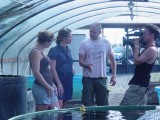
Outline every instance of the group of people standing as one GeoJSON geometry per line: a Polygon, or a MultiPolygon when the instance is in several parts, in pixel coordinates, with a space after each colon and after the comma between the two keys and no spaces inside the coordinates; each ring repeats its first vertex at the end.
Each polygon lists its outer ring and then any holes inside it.
{"type": "MultiPolygon", "coordinates": [[[[54,35],[51,31],[46,30],[39,32],[37,42],[34,48],[30,51],[29,58],[30,64],[35,80],[33,84],[32,90],[36,103],[36,111],[46,110],[50,109],[54,109],[54,107],[61,108],[65,108],[67,101],[72,99],[73,87],[73,76],[75,73],[71,52],[67,45],[72,43],[72,37],[71,30],[66,28],[62,28],[58,33],[56,41],[57,45],[49,49],[48,55],[44,55],[44,50],[49,47],[54,40],[54,35]]],[[[102,28],[101,24],[96,22],[92,24],[91,23],[89,35],[91,37],[81,42],[79,49],[79,65],[83,68],[82,79],[83,90],[82,91],[82,104],[86,106],[91,106],[95,104],[99,106],[108,105],[109,90],[107,88],[107,84],[108,82],[106,73],[106,64],[108,60],[111,66],[112,74],[110,79],[110,83],[113,87],[116,83],[116,64],[112,50],[110,42],[100,36],[102,28]]],[[[133,47],[135,68],[134,76],[129,83],[130,86],[126,92],[124,97],[120,105],[144,105],[144,97],[150,82],[150,74],[158,53],[156,48],[155,41],[158,36],[159,32],[159,28],[154,25],[146,25],[143,36],[144,40],[146,43],[146,47],[143,52],[139,56],[138,52],[139,44],[139,39],[134,40],[134,45],[133,47]]]]}
{"type": "Polygon", "coordinates": [[[69,101],[72,97],[73,85],[73,76],[75,72],[74,69],[72,59],[71,52],[67,45],[71,43],[72,39],[71,30],[69,29],[62,29],[58,32],[58,36],[56,41],[57,45],[49,50],[47,57],[44,53],[44,50],[49,47],[54,40],[54,35],[51,31],[46,30],[39,32],[37,42],[35,46],[31,51],[29,55],[29,59],[31,68],[34,76],[35,78],[32,88],[32,92],[35,99],[36,105],[36,111],[46,110],[50,109],[59,108],[64,108],[67,102],[68,99],[69,101]]]}

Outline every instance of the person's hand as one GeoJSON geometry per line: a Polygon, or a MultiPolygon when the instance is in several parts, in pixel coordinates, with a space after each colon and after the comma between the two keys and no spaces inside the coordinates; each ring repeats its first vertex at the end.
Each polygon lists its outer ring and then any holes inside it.
{"type": "Polygon", "coordinates": [[[112,76],[110,80],[110,85],[113,86],[116,84],[116,77],[114,76],[112,76]]]}
{"type": "Polygon", "coordinates": [[[50,86],[47,88],[48,97],[50,97],[53,93],[54,92],[54,88],[50,86]]]}
{"type": "Polygon", "coordinates": [[[140,40],[140,38],[136,38],[135,40],[134,38],[134,44],[135,48],[137,46],[139,46],[140,40]]]}
{"type": "Polygon", "coordinates": [[[87,67],[87,69],[91,72],[92,72],[93,66],[92,64],[88,64],[87,67]]]}
{"type": "Polygon", "coordinates": [[[54,92],[57,97],[58,94],[57,87],[53,84],[54,92]]]}
{"type": "Polygon", "coordinates": [[[64,90],[62,85],[58,85],[57,87],[58,91],[58,96],[62,97],[64,93],[64,90]]]}

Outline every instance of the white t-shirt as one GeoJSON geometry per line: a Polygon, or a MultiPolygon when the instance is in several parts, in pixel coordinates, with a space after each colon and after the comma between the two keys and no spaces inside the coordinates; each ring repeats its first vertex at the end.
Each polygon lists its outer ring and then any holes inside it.
{"type": "Polygon", "coordinates": [[[86,68],[83,68],[83,76],[87,77],[96,78],[102,77],[106,77],[106,64],[108,57],[109,54],[111,54],[111,46],[108,40],[104,39],[105,38],[100,38],[97,40],[91,40],[90,38],[88,39],[87,39],[83,41],[82,42],[79,49],[79,54],[85,54],[85,60],[86,64],[90,64],[94,65],[92,67],[92,71],[90,71],[86,68]]]}

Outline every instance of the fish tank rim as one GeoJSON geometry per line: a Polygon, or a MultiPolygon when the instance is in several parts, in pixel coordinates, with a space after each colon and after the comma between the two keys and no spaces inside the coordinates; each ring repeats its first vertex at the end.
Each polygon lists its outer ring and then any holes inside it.
{"type": "MultiPolygon", "coordinates": [[[[139,106],[135,106],[129,105],[131,106],[120,105],[122,106],[93,106],[85,107],[85,112],[93,111],[97,111],[102,110],[100,111],[107,110],[156,110],[158,106],[159,109],[160,107],[160,106],[156,105],[151,105],[139,106]]],[[[28,113],[16,116],[8,119],[9,120],[22,120],[24,118],[33,116],[40,115],[47,113],[56,113],[63,112],[61,113],[70,112],[77,111],[81,111],[81,107],[76,107],[72,108],[60,109],[47,110],[35,112],[28,113]]],[[[84,112],[83,110],[82,112],[84,112]]]]}

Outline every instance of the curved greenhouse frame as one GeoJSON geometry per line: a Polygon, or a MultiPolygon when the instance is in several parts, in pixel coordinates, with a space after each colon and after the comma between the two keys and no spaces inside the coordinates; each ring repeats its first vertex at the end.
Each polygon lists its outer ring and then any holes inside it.
{"type": "MultiPolygon", "coordinates": [[[[159,24],[160,18],[159,16],[160,12],[160,0],[96,0],[92,1],[88,0],[60,0],[56,1],[52,0],[6,0],[5,2],[1,1],[0,8],[1,6],[0,17],[0,25],[1,23],[0,30],[0,44],[1,68],[5,71],[6,67],[3,66],[4,62],[13,61],[17,63],[16,66],[17,70],[16,74],[19,74],[19,68],[20,70],[19,63],[22,61],[27,60],[27,56],[29,52],[33,46],[33,44],[37,38],[37,33],[41,30],[47,29],[53,31],[57,36],[57,31],[63,27],[67,27],[73,30],[86,26],[93,22],[100,21],[106,19],[125,17],[130,17],[132,12],[134,16],[133,23],[134,19],[143,17],[144,18],[153,20],[153,22],[159,24]],[[129,4],[131,1],[134,5],[132,11],[129,8],[129,4]]],[[[135,23],[141,23],[140,22],[135,23]]]]}

